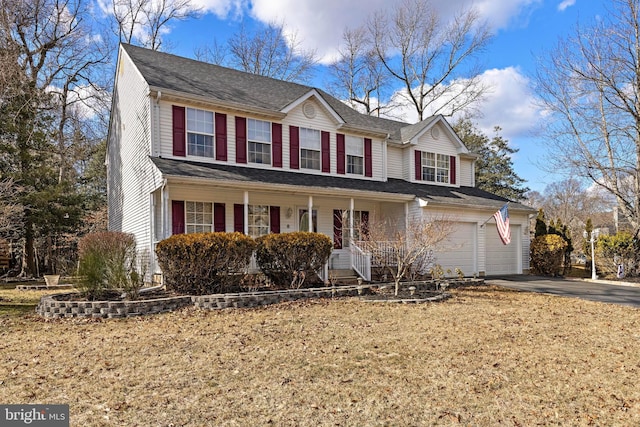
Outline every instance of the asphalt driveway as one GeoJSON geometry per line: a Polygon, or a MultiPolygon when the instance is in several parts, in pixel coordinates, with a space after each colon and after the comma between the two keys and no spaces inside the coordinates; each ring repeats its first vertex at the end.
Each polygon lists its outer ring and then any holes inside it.
{"type": "Polygon", "coordinates": [[[619,285],[603,281],[590,281],[575,279],[549,278],[545,277],[522,275],[515,276],[493,277],[486,278],[485,283],[525,291],[542,293],[567,297],[580,298],[593,301],[625,305],[640,308],[640,287],[636,286],[619,285]]]}

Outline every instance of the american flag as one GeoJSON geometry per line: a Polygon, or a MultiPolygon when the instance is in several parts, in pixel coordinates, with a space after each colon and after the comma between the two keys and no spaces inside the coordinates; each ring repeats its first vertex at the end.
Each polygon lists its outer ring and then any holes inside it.
{"type": "Polygon", "coordinates": [[[496,225],[499,236],[501,240],[504,245],[508,245],[511,240],[511,236],[509,222],[508,203],[501,208],[493,215],[496,221],[496,225]]]}

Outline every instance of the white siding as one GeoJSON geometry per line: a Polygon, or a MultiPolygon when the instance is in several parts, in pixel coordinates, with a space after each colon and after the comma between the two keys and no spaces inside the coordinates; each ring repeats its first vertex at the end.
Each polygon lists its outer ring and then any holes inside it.
{"type": "Polygon", "coordinates": [[[151,114],[151,102],[148,96],[148,87],[124,51],[121,48],[116,79],[108,145],[108,192],[109,226],[111,230],[128,232],[135,234],[138,251],[151,251],[152,229],[152,207],[151,192],[160,186],[160,177],[148,157],[151,152],[151,130],[153,126],[151,114]]]}
{"type": "Polygon", "coordinates": [[[458,174],[460,186],[474,186],[473,168],[472,167],[473,161],[468,159],[464,159],[460,158],[459,161],[460,166],[458,174]]]}
{"type": "MultiPolygon", "coordinates": [[[[359,179],[366,179],[383,180],[385,176],[383,160],[383,140],[372,138],[372,177],[341,175],[337,175],[337,145],[336,141],[337,125],[333,118],[320,103],[312,98],[289,112],[282,122],[282,137],[283,141],[282,154],[283,170],[289,170],[297,173],[320,174],[327,174],[318,171],[303,169],[290,170],[290,147],[289,126],[296,126],[330,132],[330,175],[359,179]],[[312,119],[307,118],[302,111],[302,106],[306,103],[311,103],[315,106],[316,116],[312,119]]],[[[189,157],[185,159],[218,163],[235,164],[236,155],[235,142],[235,114],[219,109],[207,109],[206,107],[166,101],[159,101],[157,116],[160,120],[158,149],[154,151],[154,155],[159,155],[166,158],[175,158],[184,160],[185,157],[173,157],[172,124],[172,105],[198,108],[220,113],[227,114],[227,162],[222,162],[211,159],[189,157]]],[[[272,167],[262,165],[242,164],[242,166],[265,168],[272,167]]],[[[243,115],[243,117],[266,120],[257,116],[243,115]]],[[[363,137],[354,133],[353,136],[363,137]]]]}
{"type": "Polygon", "coordinates": [[[404,175],[404,158],[405,152],[410,151],[399,147],[389,146],[387,150],[387,174],[389,178],[402,179],[407,179],[404,175]]]}

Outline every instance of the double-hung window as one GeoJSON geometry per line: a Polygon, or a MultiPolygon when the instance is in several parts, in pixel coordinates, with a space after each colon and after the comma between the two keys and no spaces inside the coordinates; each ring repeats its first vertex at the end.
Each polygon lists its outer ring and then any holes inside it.
{"type": "Polygon", "coordinates": [[[271,124],[270,122],[253,119],[247,119],[248,129],[248,150],[249,162],[263,164],[271,164],[271,124]]]}
{"type": "Polygon", "coordinates": [[[345,146],[347,167],[345,171],[349,174],[364,175],[364,146],[363,139],[358,137],[346,136],[345,146]]]}
{"type": "Polygon", "coordinates": [[[186,108],[187,122],[187,139],[188,155],[206,157],[214,157],[214,114],[213,112],[190,108],[186,108]]]}
{"type": "Polygon", "coordinates": [[[213,204],[209,202],[198,202],[186,201],[185,206],[186,215],[185,222],[185,229],[186,233],[190,233],[211,232],[213,229],[213,204]]]}
{"type": "Polygon", "coordinates": [[[450,157],[446,155],[438,154],[427,152],[422,152],[422,180],[426,181],[442,183],[449,183],[450,169],[450,157]]]}
{"type": "Polygon", "coordinates": [[[304,128],[300,128],[299,131],[300,153],[300,168],[320,170],[321,165],[321,138],[320,131],[318,130],[304,128]]]}
{"type": "Polygon", "coordinates": [[[248,235],[254,238],[269,234],[270,230],[270,214],[268,205],[248,205],[248,235]]]}

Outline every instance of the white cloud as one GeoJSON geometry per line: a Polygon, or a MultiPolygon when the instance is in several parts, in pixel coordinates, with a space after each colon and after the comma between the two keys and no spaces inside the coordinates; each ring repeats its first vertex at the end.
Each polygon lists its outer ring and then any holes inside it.
{"type": "MultiPolygon", "coordinates": [[[[276,22],[284,23],[285,31],[290,35],[295,33],[304,50],[315,50],[325,63],[334,58],[341,43],[343,30],[347,27],[354,28],[364,24],[371,13],[382,9],[391,10],[393,6],[403,0],[321,0],[254,0],[250,2],[246,0],[194,0],[195,4],[223,19],[241,14],[247,14],[263,23],[276,22]]],[[[541,4],[542,0],[432,0],[432,4],[443,20],[452,17],[462,9],[472,6],[476,8],[482,17],[487,20],[494,29],[504,28],[524,11],[535,5],[541,4]]]]}
{"type": "Polygon", "coordinates": [[[576,0],[564,0],[558,5],[557,9],[560,11],[563,11],[569,7],[573,6],[576,2],[576,0]]]}
{"type": "Polygon", "coordinates": [[[514,66],[503,69],[493,69],[487,70],[480,76],[484,83],[492,88],[480,105],[482,116],[477,119],[478,126],[488,135],[492,135],[494,126],[499,126],[503,129],[502,134],[506,139],[512,139],[529,136],[544,117],[543,111],[536,105],[535,96],[531,90],[528,78],[523,75],[514,66]]]}
{"type": "MultiPolygon", "coordinates": [[[[495,126],[500,126],[502,130],[501,135],[509,140],[530,136],[544,117],[544,112],[536,105],[535,97],[529,86],[529,80],[513,67],[502,69],[490,69],[480,75],[481,83],[490,88],[483,99],[476,107],[481,112],[481,116],[475,117],[474,121],[480,130],[487,135],[493,135],[495,126]]],[[[405,89],[395,92],[394,101],[401,102],[403,106],[394,109],[392,118],[399,118],[410,123],[418,122],[418,117],[414,107],[406,101],[407,97],[402,95],[405,89]]],[[[444,102],[434,104],[434,107],[440,107],[444,102]]],[[[455,116],[452,121],[456,120],[455,116]]]]}

